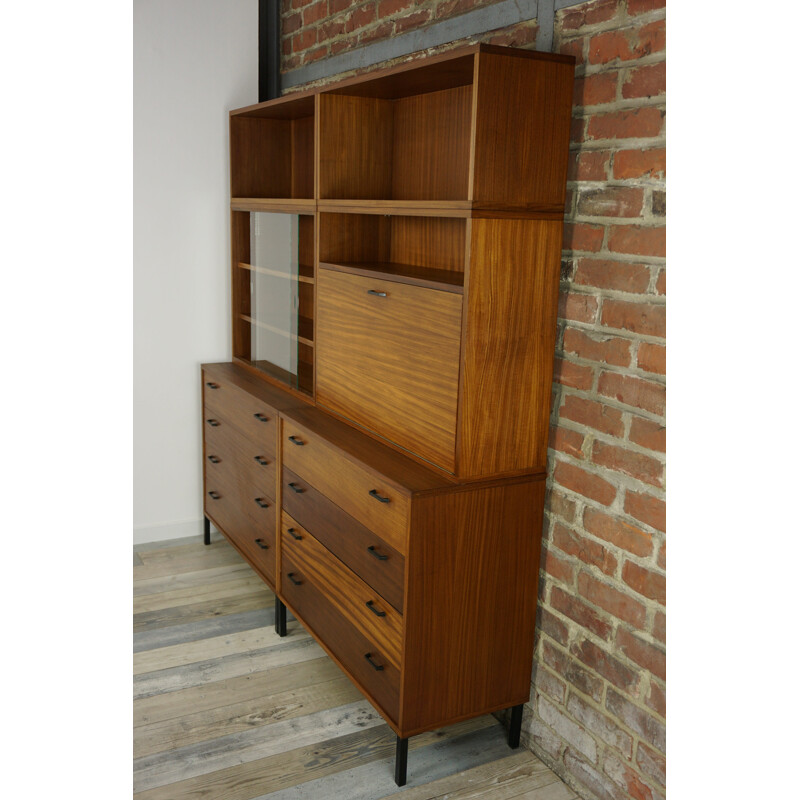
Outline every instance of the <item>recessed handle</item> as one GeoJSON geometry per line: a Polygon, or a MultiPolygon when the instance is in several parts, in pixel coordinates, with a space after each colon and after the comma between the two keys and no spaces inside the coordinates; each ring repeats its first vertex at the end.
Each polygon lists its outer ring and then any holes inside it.
{"type": "Polygon", "coordinates": [[[221,498],[221,496],[218,492],[214,491],[209,491],[208,494],[212,499],[217,500],[221,498]]]}
{"type": "Polygon", "coordinates": [[[270,418],[263,414],[259,412],[260,413],[254,413],[253,416],[261,422],[268,422],[270,418]]]}
{"type": "Polygon", "coordinates": [[[370,289],[371,290],[367,290],[367,294],[368,294],[379,297],[387,297],[387,293],[386,292],[374,290],[370,289]]]}
{"type": "Polygon", "coordinates": [[[221,425],[221,424],[218,420],[214,419],[208,419],[207,422],[211,427],[217,427],[221,425]]]}
{"type": "Polygon", "coordinates": [[[366,601],[366,605],[376,616],[381,617],[386,617],[386,612],[378,610],[374,604],[374,601],[370,600],[371,601],[366,601]]]}
{"type": "Polygon", "coordinates": [[[369,491],[369,495],[377,500],[382,503],[386,504],[390,502],[390,498],[380,495],[377,490],[374,489],[369,491]]]}
{"type": "Polygon", "coordinates": [[[388,560],[389,556],[380,554],[377,552],[375,546],[370,546],[366,548],[370,553],[373,556],[377,559],[383,561],[388,560]]]}
{"type": "Polygon", "coordinates": [[[255,456],[254,459],[256,461],[262,466],[266,466],[270,463],[265,457],[261,456],[255,456]]]}
{"type": "Polygon", "coordinates": [[[295,540],[299,541],[303,539],[303,537],[295,532],[295,529],[292,527],[288,528],[287,527],[287,531],[295,540]]]}
{"type": "Polygon", "coordinates": [[[302,446],[306,443],[297,437],[297,436],[292,435],[288,437],[289,441],[298,446],[302,446]]]}
{"type": "Polygon", "coordinates": [[[303,581],[298,581],[294,576],[295,573],[291,572],[286,574],[288,575],[287,576],[290,581],[296,586],[298,586],[302,585],[303,581]]]}
{"type": "Polygon", "coordinates": [[[305,491],[306,490],[301,487],[300,487],[296,484],[297,483],[291,482],[287,484],[289,488],[296,493],[304,493],[305,491]]]}
{"type": "Polygon", "coordinates": [[[215,455],[210,455],[207,457],[210,462],[214,464],[217,464],[221,462],[221,459],[215,455]]]}
{"type": "Polygon", "coordinates": [[[255,498],[254,501],[259,507],[265,509],[270,507],[270,504],[263,498],[255,498]]]}
{"type": "Polygon", "coordinates": [[[269,549],[269,545],[267,545],[263,539],[259,538],[258,538],[254,540],[258,547],[262,549],[263,550],[267,550],[269,549]]]}
{"type": "Polygon", "coordinates": [[[366,653],[365,658],[376,671],[384,671],[384,666],[376,663],[373,659],[371,653],[366,653]]]}
{"type": "Polygon", "coordinates": [[[206,384],[209,388],[214,389],[214,390],[219,388],[219,384],[212,382],[207,382],[206,384]]]}

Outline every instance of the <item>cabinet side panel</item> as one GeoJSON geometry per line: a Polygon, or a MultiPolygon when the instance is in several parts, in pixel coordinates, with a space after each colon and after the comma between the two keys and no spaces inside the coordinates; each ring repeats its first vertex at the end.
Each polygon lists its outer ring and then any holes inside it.
{"type": "Polygon", "coordinates": [[[462,355],[459,430],[458,474],[463,477],[526,470],[539,470],[545,468],[555,340],[562,231],[561,221],[512,219],[472,219],[464,349],[462,355]]]}
{"type": "Polygon", "coordinates": [[[456,492],[417,499],[412,510],[412,536],[407,561],[408,579],[406,601],[406,646],[401,727],[406,735],[527,701],[530,689],[541,539],[544,480],[538,480],[456,492]]]}
{"type": "Polygon", "coordinates": [[[561,211],[565,202],[565,187],[572,106],[574,66],[567,64],[480,52],[479,59],[473,194],[475,202],[485,206],[551,207],[561,211]]]}
{"type": "Polygon", "coordinates": [[[241,315],[250,316],[250,272],[238,267],[239,262],[250,263],[250,212],[231,211],[231,239],[232,261],[231,283],[232,291],[231,297],[232,307],[232,353],[235,358],[251,359],[251,332],[249,324],[241,319],[241,315]]]}

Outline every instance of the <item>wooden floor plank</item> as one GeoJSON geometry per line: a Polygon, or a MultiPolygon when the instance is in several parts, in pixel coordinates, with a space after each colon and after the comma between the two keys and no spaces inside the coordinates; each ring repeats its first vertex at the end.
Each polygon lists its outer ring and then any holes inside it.
{"type": "Polygon", "coordinates": [[[212,583],[202,586],[185,587],[158,593],[135,597],[133,603],[133,613],[136,614],[168,608],[175,608],[180,606],[229,598],[250,593],[255,590],[267,588],[261,578],[251,571],[235,577],[231,580],[212,583]]]}
{"type": "Polygon", "coordinates": [[[252,567],[244,562],[238,565],[224,565],[182,574],[172,574],[160,577],[140,580],[134,580],[133,587],[134,597],[158,593],[191,586],[204,587],[214,583],[252,574],[252,567]]]}
{"type": "Polygon", "coordinates": [[[133,575],[135,581],[199,571],[208,568],[214,568],[226,565],[240,565],[245,562],[241,555],[226,542],[220,542],[215,551],[213,545],[209,546],[207,550],[193,551],[183,557],[154,559],[148,561],[144,559],[145,553],[138,554],[143,562],[143,566],[134,566],[133,575]]]}
{"type": "MultiPolygon", "coordinates": [[[[539,788],[530,789],[508,800],[580,800],[580,797],[563,782],[556,778],[553,782],[539,788]]],[[[493,796],[487,795],[485,800],[492,800],[493,796]]]]}

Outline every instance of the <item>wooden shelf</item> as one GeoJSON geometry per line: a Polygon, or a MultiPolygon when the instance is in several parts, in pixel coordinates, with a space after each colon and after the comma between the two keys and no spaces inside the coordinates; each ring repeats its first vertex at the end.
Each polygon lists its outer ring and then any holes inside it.
{"type": "Polygon", "coordinates": [[[270,276],[288,280],[292,280],[296,279],[303,283],[314,284],[314,271],[312,265],[299,264],[299,274],[294,274],[272,269],[265,267],[248,264],[240,261],[237,266],[242,269],[270,276]]]}
{"type": "Polygon", "coordinates": [[[240,319],[245,322],[262,329],[291,340],[296,341],[309,347],[314,347],[313,334],[313,320],[306,317],[298,317],[298,333],[294,334],[290,332],[256,319],[244,314],[240,314],[240,319]]]}
{"type": "Polygon", "coordinates": [[[464,276],[462,272],[386,262],[366,262],[334,263],[320,262],[320,267],[327,269],[381,279],[403,284],[414,285],[463,295],[464,276]]]}
{"type": "Polygon", "coordinates": [[[335,199],[322,199],[317,202],[319,211],[328,212],[362,214],[375,214],[413,216],[432,216],[465,218],[471,216],[472,210],[472,202],[456,200],[451,201],[409,200],[335,199]]]}
{"type": "Polygon", "coordinates": [[[268,212],[294,214],[314,214],[316,207],[316,201],[312,198],[297,199],[293,198],[264,198],[242,197],[232,197],[231,202],[231,210],[236,211],[268,212]]]}

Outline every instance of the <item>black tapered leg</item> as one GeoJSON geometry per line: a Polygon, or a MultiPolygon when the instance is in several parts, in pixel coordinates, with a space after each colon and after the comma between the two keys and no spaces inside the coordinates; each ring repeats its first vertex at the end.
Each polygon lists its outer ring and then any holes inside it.
{"type": "Polygon", "coordinates": [[[283,637],[287,635],[287,612],[285,604],[284,605],[276,595],[275,600],[275,631],[279,637],[283,637]]]}
{"type": "Polygon", "coordinates": [[[210,545],[211,541],[210,520],[206,517],[204,517],[204,545],[210,545]]]}
{"type": "Polygon", "coordinates": [[[406,785],[407,771],[408,738],[402,738],[398,736],[396,740],[395,774],[394,776],[397,786],[402,786],[406,785]]]}
{"type": "Polygon", "coordinates": [[[511,711],[508,734],[508,744],[510,748],[515,749],[519,747],[523,712],[523,705],[521,704],[511,708],[511,711]]]}

